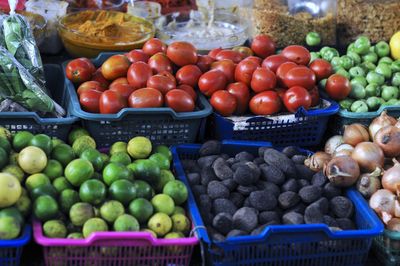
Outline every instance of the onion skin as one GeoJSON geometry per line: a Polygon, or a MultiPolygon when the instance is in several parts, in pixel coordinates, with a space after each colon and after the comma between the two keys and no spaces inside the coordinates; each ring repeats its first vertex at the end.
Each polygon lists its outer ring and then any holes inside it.
{"type": "Polygon", "coordinates": [[[388,115],[386,110],[384,110],[380,115],[373,120],[369,126],[369,132],[370,136],[373,141],[375,140],[375,136],[378,131],[382,128],[386,126],[393,125],[395,125],[397,121],[396,120],[396,119],[388,115]]]}
{"type": "Polygon", "coordinates": [[[353,150],[342,149],[344,150],[340,150],[334,153],[332,157],[348,156],[350,156],[351,157],[353,150]]]}
{"type": "MultiPolygon", "coordinates": [[[[386,216],[393,216],[395,207],[396,196],[390,191],[386,189],[379,189],[381,190],[376,191],[371,197],[369,201],[369,205],[377,214],[383,218],[386,216]]],[[[387,221],[387,218],[383,219],[387,221]]]]}
{"type": "Polygon", "coordinates": [[[400,232],[400,219],[398,218],[392,218],[387,224],[387,229],[393,231],[400,232]]]}
{"type": "Polygon", "coordinates": [[[391,158],[396,157],[400,155],[400,128],[398,128],[394,126],[387,126],[383,128],[382,128],[376,133],[374,142],[383,150],[385,156],[391,158]]]}
{"type": "Polygon", "coordinates": [[[370,142],[362,142],[358,144],[357,145],[352,153],[351,157],[358,163],[360,167],[363,172],[370,172],[374,171],[377,167],[382,168],[383,168],[384,164],[384,154],[382,150],[377,144],[370,142]]]}
{"type": "Polygon", "coordinates": [[[342,187],[347,187],[351,186],[355,184],[360,175],[360,171],[358,163],[355,160],[348,156],[340,156],[332,159],[324,168],[324,173],[328,178],[335,186],[342,187]]]}
{"type": "Polygon", "coordinates": [[[356,146],[358,143],[363,142],[369,141],[369,134],[365,126],[361,124],[357,123],[345,126],[345,129],[343,135],[343,143],[353,145],[351,146],[356,146]]]}
{"type": "Polygon", "coordinates": [[[328,139],[326,143],[325,144],[324,151],[327,153],[332,155],[335,151],[337,147],[343,143],[343,137],[339,135],[335,135],[328,139]]]}
{"type": "Polygon", "coordinates": [[[392,192],[393,193],[397,193],[400,187],[400,163],[395,160],[394,159],[395,163],[394,166],[386,171],[385,172],[383,176],[381,181],[382,183],[382,187],[392,192]]]}
{"type": "Polygon", "coordinates": [[[380,168],[376,168],[374,172],[370,173],[362,174],[359,178],[356,185],[358,191],[366,198],[370,198],[377,190],[381,189],[381,183],[379,177],[381,174],[381,170],[380,168]]]}
{"type": "Polygon", "coordinates": [[[324,152],[317,152],[312,155],[312,156],[305,160],[304,164],[313,171],[318,172],[323,169],[324,165],[330,161],[332,156],[324,152]]]}

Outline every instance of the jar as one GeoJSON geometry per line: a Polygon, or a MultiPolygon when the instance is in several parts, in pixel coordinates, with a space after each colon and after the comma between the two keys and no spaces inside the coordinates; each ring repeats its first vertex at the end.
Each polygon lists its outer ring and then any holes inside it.
{"type": "Polygon", "coordinates": [[[136,16],[141,17],[153,22],[161,16],[161,6],[159,3],[148,1],[136,1],[132,4],[130,1],[127,5],[127,13],[136,16]]]}

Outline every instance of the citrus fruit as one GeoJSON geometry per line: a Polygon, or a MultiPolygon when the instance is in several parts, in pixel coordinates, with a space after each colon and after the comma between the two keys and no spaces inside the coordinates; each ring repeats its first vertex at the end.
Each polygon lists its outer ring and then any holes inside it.
{"type": "Polygon", "coordinates": [[[185,237],[183,233],[179,232],[171,232],[167,234],[163,237],[166,239],[184,238],[185,237]]]}
{"type": "Polygon", "coordinates": [[[20,211],[15,207],[7,207],[9,208],[5,208],[1,210],[0,211],[0,218],[3,217],[12,217],[16,219],[21,226],[24,224],[24,218],[20,211]]]}
{"type": "Polygon", "coordinates": [[[72,189],[68,189],[70,188],[63,190],[60,194],[58,199],[59,201],[61,211],[67,214],[68,214],[72,206],[80,201],[80,198],[78,192],[72,189]]]}
{"type": "Polygon", "coordinates": [[[75,186],[79,186],[84,182],[92,177],[94,172],[94,169],[92,165],[89,161],[82,159],[76,159],[72,161],[65,167],[64,174],[66,178],[71,184],[75,186]]]}
{"type": "Polygon", "coordinates": [[[99,218],[92,218],[85,222],[85,223],[83,226],[83,231],[82,229],[83,235],[86,238],[92,234],[92,233],[97,232],[108,231],[108,227],[107,223],[103,220],[99,218]]]}
{"type": "Polygon", "coordinates": [[[147,158],[150,154],[152,150],[152,146],[151,142],[148,138],[140,136],[131,139],[128,143],[127,147],[127,151],[132,158],[135,159],[143,159],[147,158]]]}
{"type": "Polygon", "coordinates": [[[9,240],[17,238],[19,236],[21,229],[21,227],[18,221],[13,217],[1,217],[0,220],[0,240],[9,240]]]}
{"type": "Polygon", "coordinates": [[[73,187],[64,176],[61,176],[53,180],[52,184],[54,187],[59,193],[66,189],[71,188],[69,189],[73,188],[73,187]]]}
{"type": "Polygon", "coordinates": [[[79,127],[75,127],[77,128],[72,129],[68,136],[68,142],[72,145],[75,141],[77,139],[82,136],[88,136],[90,135],[88,131],[86,129],[79,127]]]}
{"type": "Polygon", "coordinates": [[[170,181],[164,186],[163,191],[163,193],[170,196],[174,201],[176,205],[180,205],[186,201],[188,197],[188,193],[187,189],[185,185],[182,181],[176,180],[172,180],[174,181],[170,181]]]}
{"type": "Polygon", "coordinates": [[[3,127],[0,127],[0,135],[1,137],[5,137],[7,140],[11,141],[12,136],[11,132],[7,129],[3,127]]]}
{"type": "Polygon", "coordinates": [[[130,180],[133,179],[132,171],[125,166],[121,164],[115,163],[109,163],[104,167],[103,172],[103,179],[105,183],[109,186],[115,181],[121,179],[126,179],[130,180]]]}
{"type": "Polygon", "coordinates": [[[62,176],[63,172],[63,167],[60,162],[56,161],[57,160],[49,159],[47,165],[43,171],[44,174],[52,180],[53,180],[58,177],[62,176]]]}
{"type": "Polygon", "coordinates": [[[1,137],[0,135],[0,147],[4,149],[7,153],[10,153],[11,149],[11,145],[9,141],[5,137],[1,137]]]}
{"type": "Polygon", "coordinates": [[[137,198],[144,198],[149,200],[152,198],[153,194],[152,187],[146,182],[142,180],[135,180],[134,182],[133,180],[133,185],[136,189],[137,198]]]}
{"type": "Polygon", "coordinates": [[[152,204],[146,199],[142,198],[138,198],[134,200],[129,204],[129,210],[130,214],[134,216],[140,223],[144,223],[148,221],[148,220],[153,214],[154,209],[153,208],[152,204]]]}
{"type": "Polygon", "coordinates": [[[400,59],[400,31],[399,31],[396,33],[391,37],[389,45],[390,45],[391,54],[394,60],[400,59]]]}
{"type": "Polygon", "coordinates": [[[110,223],[113,223],[120,215],[124,214],[124,206],[119,202],[115,200],[111,200],[106,202],[101,206],[100,210],[100,214],[103,219],[110,223]]]}
{"type": "Polygon", "coordinates": [[[79,192],[79,196],[82,201],[85,202],[95,205],[99,204],[105,200],[107,191],[105,186],[101,181],[92,179],[93,180],[88,180],[83,183],[80,187],[79,192]]]}
{"type": "Polygon", "coordinates": [[[14,135],[12,143],[14,150],[16,150],[18,152],[24,148],[28,146],[31,140],[34,136],[33,134],[27,131],[21,131],[19,132],[18,132],[14,135]]]}
{"type": "Polygon", "coordinates": [[[44,235],[50,238],[65,238],[67,234],[67,229],[63,222],[60,220],[51,220],[46,222],[45,222],[43,226],[43,231],[44,235]]]}
{"type": "Polygon", "coordinates": [[[135,178],[143,180],[151,184],[157,184],[160,178],[160,169],[158,165],[155,162],[148,159],[142,159],[135,161],[134,165],[130,164],[129,168],[133,170],[133,174],[135,178]]]}
{"type": "Polygon", "coordinates": [[[56,137],[54,137],[52,138],[53,150],[54,148],[55,147],[61,144],[64,144],[65,142],[61,140],[56,137]]]}
{"type": "Polygon", "coordinates": [[[172,153],[168,147],[164,145],[159,145],[158,147],[157,145],[153,151],[153,153],[160,153],[164,155],[166,157],[167,157],[170,162],[172,161],[172,153]]]}
{"type": "Polygon", "coordinates": [[[67,235],[67,238],[70,239],[82,239],[84,238],[82,233],[74,232],[75,233],[71,233],[67,235]]]}
{"type": "Polygon", "coordinates": [[[50,179],[45,175],[41,173],[37,173],[39,174],[35,174],[28,176],[28,177],[25,182],[25,185],[28,190],[28,191],[32,191],[33,189],[42,185],[49,184],[51,184],[50,179]]]}
{"type": "Polygon", "coordinates": [[[51,152],[53,147],[52,146],[52,141],[50,137],[44,134],[37,134],[30,140],[29,145],[30,146],[34,146],[39,148],[43,150],[46,154],[46,155],[50,155],[51,152]]]}
{"type": "Polygon", "coordinates": [[[12,165],[17,165],[18,163],[18,159],[19,153],[17,153],[13,151],[11,151],[8,157],[9,157],[9,164],[12,165]]]}
{"type": "MultiPolygon", "coordinates": [[[[44,151],[39,148],[33,146],[29,146],[21,150],[21,151],[18,156],[18,163],[19,165],[25,173],[32,174],[39,173],[46,167],[47,163],[47,157],[44,151]]],[[[1,152],[0,154],[0,159],[1,157],[1,152]]]]}
{"type": "Polygon", "coordinates": [[[63,166],[64,167],[75,158],[75,156],[74,152],[70,146],[66,144],[60,144],[53,148],[51,155],[51,158],[60,162],[63,166]]]}
{"type": "Polygon", "coordinates": [[[20,183],[16,177],[10,174],[6,173],[0,173],[0,208],[8,207],[16,203],[19,198],[21,195],[22,191],[20,183]]]}
{"type": "Polygon", "coordinates": [[[173,212],[175,208],[175,205],[173,199],[169,196],[165,194],[157,194],[152,198],[151,202],[155,211],[155,212],[159,212],[167,214],[167,215],[171,215],[173,212]]]}
{"type": "Polygon", "coordinates": [[[85,222],[91,218],[95,217],[95,215],[93,207],[88,203],[79,202],[74,204],[73,204],[69,211],[69,215],[71,222],[74,226],[82,226],[85,222]]]}
{"type": "Polygon", "coordinates": [[[20,182],[23,182],[24,180],[25,175],[22,169],[17,165],[9,165],[2,169],[2,172],[11,174],[15,176],[20,182]]]}
{"type": "Polygon", "coordinates": [[[113,143],[110,149],[109,154],[112,155],[115,153],[122,152],[127,153],[127,143],[120,141],[113,143]]]}
{"type": "Polygon", "coordinates": [[[47,195],[52,196],[50,197],[56,198],[58,193],[56,189],[49,183],[50,184],[44,184],[37,187],[36,187],[30,191],[31,198],[34,200],[40,196],[47,195]]]}
{"type": "Polygon", "coordinates": [[[152,237],[157,238],[157,234],[153,231],[147,228],[146,228],[139,231],[144,232],[150,233],[152,237]]]}
{"type": "Polygon", "coordinates": [[[109,161],[111,162],[118,163],[125,165],[127,165],[131,163],[131,159],[129,155],[125,152],[117,152],[113,154],[112,154],[109,161]]]}
{"type": "Polygon", "coordinates": [[[54,198],[51,198],[53,197],[46,195],[44,195],[39,197],[34,201],[33,208],[33,212],[36,217],[37,218],[41,221],[46,221],[52,219],[54,219],[58,214],[59,208],[58,210],[58,205],[54,198]]]}
{"type": "Polygon", "coordinates": [[[26,195],[21,195],[21,196],[15,204],[14,206],[26,217],[29,215],[30,215],[31,207],[31,199],[26,195]]]}
{"type": "Polygon", "coordinates": [[[183,207],[179,206],[175,206],[175,207],[174,211],[172,215],[178,214],[182,214],[185,215],[186,213],[185,209],[183,207]]]}
{"type": "Polygon", "coordinates": [[[160,153],[155,153],[148,158],[153,161],[158,165],[161,170],[169,170],[170,168],[170,162],[168,158],[164,155],[160,153]]]}
{"type": "Polygon", "coordinates": [[[8,163],[9,161],[9,157],[6,151],[2,148],[0,148],[0,168],[1,168],[5,167],[8,163]]]}
{"type": "Polygon", "coordinates": [[[103,163],[104,165],[109,163],[109,161],[110,157],[106,154],[105,153],[101,153],[101,157],[103,161],[103,163]]]}
{"type": "Polygon", "coordinates": [[[170,217],[167,214],[163,213],[156,213],[149,219],[148,224],[148,228],[157,234],[157,236],[161,237],[167,234],[172,228],[172,221],[170,217]]]}
{"type": "Polygon", "coordinates": [[[120,232],[139,231],[140,228],[139,223],[136,218],[128,214],[123,214],[116,219],[113,225],[113,226],[114,231],[120,232]]]}
{"type": "Polygon", "coordinates": [[[103,160],[101,154],[98,150],[91,148],[89,148],[81,153],[80,157],[81,159],[85,159],[92,163],[93,167],[94,167],[95,171],[101,171],[103,168],[103,160]]]}
{"type": "Polygon", "coordinates": [[[179,232],[186,234],[189,232],[191,224],[190,225],[190,221],[185,215],[181,214],[174,214],[176,215],[172,215],[171,218],[173,224],[172,229],[172,231],[179,232]]]}
{"type": "Polygon", "coordinates": [[[159,181],[154,187],[156,191],[161,193],[162,192],[165,185],[170,181],[176,180],[175,179],[175,177],[170,170],[161,170],[160,173],[160,177],[159,181]]]}
{"type": "Polygon", "coordinates": [[[77,139],[76,139],[72,145],[72,149],[78,157],[81,153],[90,148],[96,149],[96,143],[94,139],[92,137],[88,136],[82,136],[77,139]]]}
{"type": "Polygon", "coordinates": [[[116,200],[120,202],[125,205],[128,205],[131,201],[137,197],[136,189],[134,185],[128,180],[124,179],[120,179],[113,182],[109,188],[109,194],[111,198],[116,200]]]}

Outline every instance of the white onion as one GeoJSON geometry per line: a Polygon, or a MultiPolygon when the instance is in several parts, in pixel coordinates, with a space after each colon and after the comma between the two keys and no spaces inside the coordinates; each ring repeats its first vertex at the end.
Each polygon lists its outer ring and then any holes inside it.
{"type": "Polygon", "coordinates": [[[369,206],[385,220],[387,220],[389,214],[390,215],[394,215],[396,197],[397,196],[390,191],[390,190],[385,189],[381,189],[377,191],[371,196],[371,197],[369,201],[369,206]]]}
{"type": "Polygon", "coordinates": [[[342,144],[343,142],[343,137],[339,135],[335,135],[328,139],[325,145],[325,149],[324,147],[325,152],[329,154],[333,154],[338,146],[342,144]]]}

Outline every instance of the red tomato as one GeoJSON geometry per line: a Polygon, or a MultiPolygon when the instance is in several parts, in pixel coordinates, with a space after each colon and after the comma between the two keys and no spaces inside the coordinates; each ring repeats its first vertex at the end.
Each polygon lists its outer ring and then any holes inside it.
{"type": "Polygon", "coordinates": [[[66,69],[66,75],[69,80],[76,84],[79,84],[90,80],[95,71],[95,67],[94,66],[88,59],[84,58],[80,58],[72,60],[67,64],[66,69]]]}
{"type": "Polygon", "coordinates": [[[136,62],[131,65],[128,71],[127,78],[128,81],[131,86],[135,89],[143,88],[146,87],[147,81],[152,75],[152,71],[149,65],[143,62],[136,62]]]}
{"type": "Polygon", "coordinates": [[[239,47],[235,47],[231,50],[241,53],[244,58],[246,58],[250,56],[253,56],[254,54],[254,53],[249,47],[245,46],[237,46],[239,47]]]}
{"type": "Polygon", "coordinates": [[[130,95],[128,99],[129,107],[136,108],[148,108],[161,107],[163,104],[163,96],[160,91],[157,90],[152,88],[142,88],[137,90],[136,90],[130,95]]]}
{"type": "Polygon", "coordinates": [[[311,56],[309,51],[305,47],[298,45],[290,45],[283,49],[281,55],[285,57],[291,61],[296,63],[297,64],[302,65],[306,65],[310,62],[311,56]]]}
{"type": "Polygon", "coordinates": [[[80,104],[83,110],[88,112],[95,113],[99,113],[99,100],[103,92],[99,91],[90,89],[82,92],[79,96],[79,98],[80,104]]]}
{"type": "Polygon", "coordinates": [[[123,77],[126,76],[130,65],[130,62],[126,56],[121,54],[117,54],[110,57],[102,64],[101,70],[104,77],[108,80],[113,80],[119,77],[123,77]]]}
{"type": "Polygon", "coordinates": [[[194,87],[197,85],[199,79],[202,74],[202,72],[197,65],[186,65],[179,69],[176,73],[176,79],[179,85],[180,84],[185,84],[194,87]]]}
{"type": "Polygon", "coordinates": [[[216,56],[216,60],[219,61],[227,59],[232,61],[235,63],[239,63],[243,58],[244,60],[244,56],[240,53],[236,51],[230,50],[221,50],[216,56]]]}
{"type": "Polygon", "coordinates": [[[195,103],[197,99],[197,94],[195,90],[191,86],[184,84],[180,84],[182,85],[177,86],[177,89],[183,90],[187,92],[192,98],[194,101],[195,103]]]}
{"type": "Polygon", "coordinates": [[[128,58],[131,63],[134,63],[140,61],[147,63],[150,56],[147,54],[142,51],[144,50],[139,49],[135,49],[125,54],[127,58],[128,58]]]}
{"type": "Polygon", "coordinates": [[[95,81],[86,81],[79,86],[77,90],[77,94],[80,95],[83,91],[90,90],[94,90],[99,91],[101,92],[106,90],[99,82],[95,81]]]}
{"type": "Polygon", "coordinates": [[[305,88],[309,90],[313,88],[316,84],[316,77],[313,71],[308,68],[304,66],[299,66],[293,68],[288,71],[283,80],[285,85],[289,88],[296,86],[300,86],[305,88]]]}
{"type": "Polygon", "coordinates": [[[319,91],[317,86],[314,87],[314,88],[308,91],[311,97],[311,107],[313,107],[319,104],[320,100],[319,91]]]}
{"type": "Polygon", "coordinates": [[[265,58],[275,53],[275,48],[276,48],[275,44],[272,40],[268,35],[267,35],[262,34],[260,35],[255,36],[251,44],[251,48],[257,56],[262,57],[260,58],[265,58]]]}
{"type": "Polygon", "coordinates": [[[152,70],[154,74],[157,74],[164,71],[172,72],[173,68],[172,67],[172,63],[164,53],[157,53],[149,58],[148,63],[152,70]]]}
{"type": "Polygon", "coordinates": [[[283,96],[287,90],[288,89],[280,88],[275,88],[275,90],[278,94],[281,99],[283,100],[283,96]]]}
{"type": "Polygon", "coordinates": [[[280,111],[282,105],[281,100],[278,94],[274,91],[264,91],[253,96],[251,99],[249,104],[251,112],[257,115],[271,115],[276,113],[280,111]]]}
{"type": "Polygon", "coordinates": [[[128,99],[129,95],[135,90],[131,85],[127,84],[123,84],[119,83],[121,84],[114,84],[114,86],[110,87],[109,91],[110,90],[115,91],[119,93],[120,95],[126,99],[128,99]]]}
{"type": "Polygon", "coordinates": [[[102,93],[99,100],[99,110],[101,114],[113,114],[117,113],[122,109],[126,107],[127,107],[127,103],[126,99],[121,96],[118,92],[110,90],[107,90],[102,93]]]}
{"type": "Polygon", "coordinates": [[[171,108],[176,112],[191,112],[194,110],[195,106],[194,100],[190,94],[183,90],[177,89],[176,89],[169,91],[165,96],[165,100],[166,106],[170,107],[171,108]]]}
{"type": "Polygon", "coordinates": [[[292,62],[288,62],[281,64],[278,68],[276,72],[276,73],[278,84],[284,87],[285,86],[284,81],[285,75],[286,77],[287,72],[293,68],[297,67],[298,65],[292,62]]]}
{"type": "Polygon", "coordinates": [[[264,59],[264,60],[262,63],[262,67],[266,68],[276,73],[276,72],[280,65],[286,62],[289,62],[289,60],[285,57],[281,55],[271,55],[264,59]]]}
{"type": "Polygon", "coordinates": [[[78,58],[81,60],[87,63],[92,73],[94,73],[96,70],[96,68],[90,59],[83,57],[82,58],[78,58]]]}
{"type": "Polygon", "coordinates": [[[217,69],[222,71],[225,75],[227,79],[228,83],[234,82],[234,77],[236,65],[234,64],[232,60],[226,59],[223,60],[214,62],[211,66],[211,69],[217,69]]]}
{"type": "Polygon", "coordinates": [[[315,74],[318,81],[327,78],[333,73],[333,69],[330,63],[327,61],[323,59],[315,59],[309,66],[309,67],[315,74]]]}
{"type": "Polygon", "coordinates": [[[209,70],[210,70],[211,65],[215,60],[209,56],[207,55],[198,55],[198,60],[196,64],[200,69],[203,73],[209,70]]]}
{"type": "Polygon", "coordinates": [[[250,91],[246,84],[242,82],[234,82],[236,83],[232,83],[227,86],[227,91],[235,97],[237,101],[237,107],[235,113],[235,114],[239,115],[243,115],[247,111],[248,105],[250,98],[250,91]]]}
{"type": "Polygon", "coordinates": [[[312,101],[311,97],[309,93],[304,87],[299,86],[295,86],[290,88],[289,88],[284,95],[283,100],[285,106],[288,111],[293,113],[297,111],[298,108],[302,107],[306,110],[310,108],[312,101]]]}
{"type": "Polygon", "coordinates": [[[251,61],[252,61],[258,65],[259,66],[261,65],[262,61],[263,60],[259,57],[255,56],[250,56],[246,58],[242,61],[248,60],[251,61]]]}
{"type": "Polygon", "coordinates": [[[117,84],[129,84],[129,83],[126,77],[122,77],[115,79],[109,86],[110,89],[117,84]]]}
{"type": "Polygon", "coordinates": [[[252,61],[247,59],[245,59],[236,66],[235,73],[235,80],[238,81],[244,82],[247,86],[250,86],[251,81],[253,73],[257,68],[259,65],[252,61]]]}
{"type": "Polygon", "coordinates": [[[251,87],[254,92],[258,93],[266,90],[270,90],[276,87],[276,77],[274,73],[268,69],[259,67],[253,73],[251,81],[251,87]]]}
{"type": "Polygon", "coordinates": [[[222,71],[218,70],[210,70],[202,75],[199,80],[198,85],[200,90],[204,95],[209,96],[210,96],[216,91],[225,89],[225,88],[227,84],[227,80],[225,75],[222,71]]]}
{"type": "Polygon", "coordinates": [[[145,42],[142,48],[143,52],[148,55],[151,56],[159,52],[166,53],[167,49],[167,46],[160,40],[156,38],[153,38],[145,42]]]}
{"type": "Polygon", "coordinates": [[[157,74],[160,75],[165,76],[169,78],[173,81],[175,85],[177,84],[175,76],[170,72],[166,71],[163,71],[157,74]]]}
{"type": "Polygon", "coordinates": [[[346,77],[343,76],[338,74],[332,74],[328,79],[326,83],[325,90],[332,99],[337,100],[342,100],[344,99],[350,94],[351,90],[351,85],[349,81],[346,77]]]}
{"type": "Polygon", "coordinates": [[[176,88],[176,83],[170,78],[166,76],[160,75],[153,75],[155,76],[151,76],[147,81],[147,87],[149,88],[153,88],[158,90],[164,95],[169,91],[176,88]]]}
{"type": "Polygon", "coordinates": [[[220,90],[212,94],[210,101],[211,106],[213,107],[215,111],[216,111],[223,116],[230,116],[236,111],[237,105],[237,101],[236,97],[225,90],[220,90]]]}
{"type": "Polygon", "coordinates": [[[178,66],[183,66],[187,65],[196,64],[197,60],[197,53],[196,48],[190,43],[181,41],[179,42],[174,42],[169,45],[167,49],[167,55],[170,60],[175,64],[178,66]]]}
{"type": "Polygon", "coordinates": [[[104,88],[108,88],[109,84],[109,81],[106,79],[104,77],[101,72],[101,68],[97,69],[95,73],[93,75],[91,80],[94,81],[96,81],[100,83],[104,88]]]}
{"type": "Polygon", "coordinates": [[[216,57],[219,52],[223,50],[220,46],[219,48],[215,48],[210,51],[209,50],[208,56],[209,56],[214,60],[216,60],[216,57]]]}

